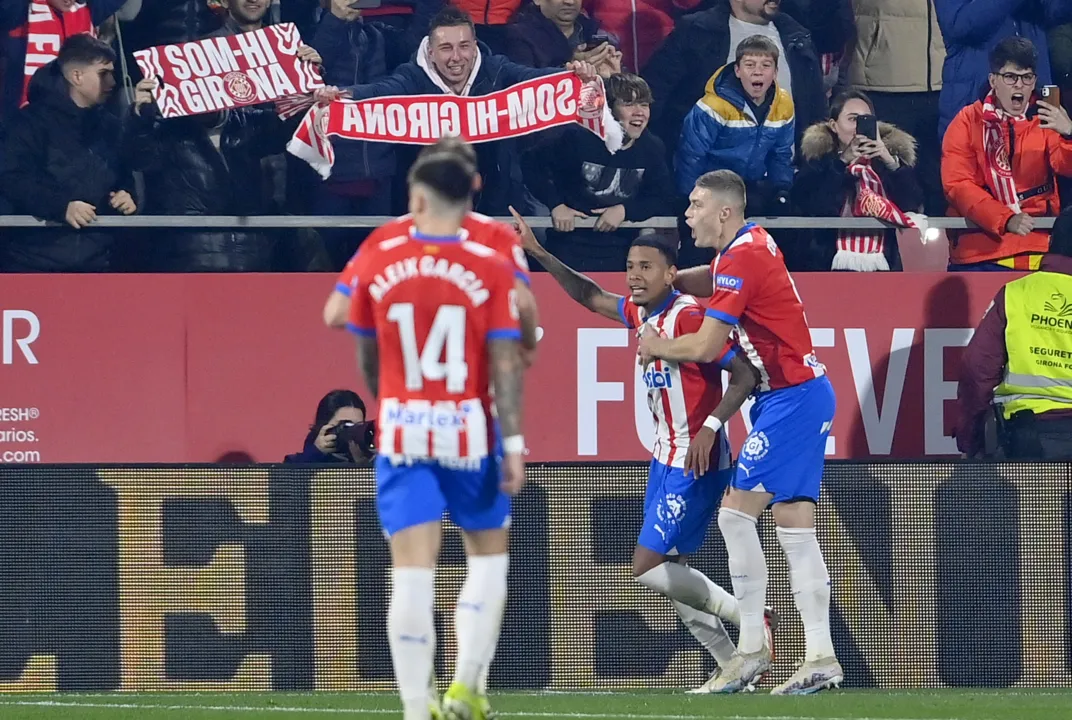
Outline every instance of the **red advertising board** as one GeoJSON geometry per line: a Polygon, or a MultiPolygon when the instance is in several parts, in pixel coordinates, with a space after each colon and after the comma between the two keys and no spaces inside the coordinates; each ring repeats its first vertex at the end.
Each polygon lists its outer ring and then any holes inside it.
{"type": "MultiPolygon", "coordinates": [[[[285,454],[299,450],[319,397],[336,386],[359,390],[352,339],[321,325],[321,307],[334,282],[331,275],[154,275],[0,276],[0,462],[212,462],[229,453],[245,453],[258,462],[280,461],[285,454]]],[[[820,360],[825,363],[837,391],[838,409],[827,455],[838,458],[925,457],[955,453],[951,431],[960,351],[998,288],[1011,277],[1001,274],[843,274],[796,275],[820,360]]],[[[533,278],[544,330],[539,356],[527,379],[526,435],[535,461],[646,460],[651,427],[635,365],[632,333],[574,305],[547,275],[533,278]]],[[[623,288],[621,275],[595,276],[609,291],[623,288]]],[[[731,436],[739,442],[746,432],[740,417],[731,424],[731,436]]]]}

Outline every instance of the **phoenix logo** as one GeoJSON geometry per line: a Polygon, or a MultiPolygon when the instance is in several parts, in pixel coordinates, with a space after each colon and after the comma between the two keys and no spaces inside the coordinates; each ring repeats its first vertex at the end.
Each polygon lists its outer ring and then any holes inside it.
{"type": "Polygon", "coordinates": [[[1069,303],[1063,294],[1055,291],[1045,303],[1044,307],[1046,311],[1056,314],[1059,317],[1065,317],[1072,316],[1072,303],[1069,303]]]}

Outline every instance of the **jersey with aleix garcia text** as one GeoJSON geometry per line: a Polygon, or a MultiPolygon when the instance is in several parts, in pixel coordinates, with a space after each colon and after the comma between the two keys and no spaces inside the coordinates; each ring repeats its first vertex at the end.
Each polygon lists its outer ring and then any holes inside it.
{"type": "Polygon", "coordinates": [[[494,447],[494,427],[490,391],[489,342],[496,339],[520,339],[513,270],[496,251],[478,242],[479,234],[447,238],[423,237],[411,225],[391,223],[371,233],[353,260],[353,290],[348,328],[360,336],[375,336],[379,350],[380,404],[378,423],[378,451],[383,455],[406,459],[477,460],[487,457],[494,447]]]}
{"type": "MultiPolygon", "coordinates": [[[[528,263],[516,231],[510,226],[478,213],[468,212],[463,220],[462,227],[462,239],[472,239],[492,249],[514,268],[516,277],[528,285],[530,284],[528,263]]],[[[354,266],[357,256],[356,252],[337,278],[335,289],[347,297],[351,297],[354,280],[354,266]]],[[[380,227],[386,236],[406,235],[413,231],[413,221],[411,215],[405,215],[380,227]]]]}

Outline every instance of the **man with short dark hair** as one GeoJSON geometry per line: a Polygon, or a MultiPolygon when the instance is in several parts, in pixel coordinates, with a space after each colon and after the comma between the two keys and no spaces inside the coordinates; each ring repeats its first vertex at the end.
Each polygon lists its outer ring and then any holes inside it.
{"type": "Polygon", "coordinates": [[[0,5],[0,55],[5,61],[3,74],[0,78],[0,121],[9,122],[19,108],[26,104],[30,81],[36,71],[55,58],[63,43],[78,34],[93,34],[95,27],[104,23],[124,5],[123,0],[4,0],[0,5]]]}
{"type": "Polygon", "coordinates": [[[980,229],[950,231],[950,270],[1036,270],[1049,245],[1049,234],[1034,229],[1034,217],[1055,216],[1060,212],[1060,198],[1053,178],[1057,175],[1072,175],[1072,121],[1064,109],[1041,100],[1037,104],[1037,117],[1028,117],[1037,83],[1038,52],[1027,38],[1013,37],[1001,41],[990,54],[989,95],[961,110],[949,126],[943,142],[942,175],[944,190],[950,202],[950,214],[968,218],[980,229]]]}
{"type": "Polygon", "coordinates": [[[1046,29],[1072,20],[1072,4],[1066,0],[933,0],[935,12],[947,50],[942,72],[943,81],[939,103],[939,137],[944,136],[951,121],[961,109],[975,102],[986,83],[988,60],[996,45],[1004,39],[1019,38],[1031,42],[1040,54],[1036,69],[1040,86],[1051,83],[1050,63],[1047,48],[1046,29]]]}
{"type": "Polygon", "coordinates": [[[506,602],[511,499],[525,484],[521,405],[523,369],[518,345],[522,338],[512,270],[484,241],[485,234],[499,232],[493,225],[470,234],[464,228],[476,179],[476,167],[458,152],[447,151],[424,154],[410,170],[410,214],[376,229],[354,257],[354,280],[348,327],[357,335],[359,365],[368,388],[379,401],[377,476],[377,511],[392,554],[392,590],[386,628],[405,720],[429,720],[443,717],[482,720],[492,714],[481,681],[493,658],[506,602]],[[435,577],[445,511],[464,534],[469,568],[455,608],[456,657],[454,679],[440,706],[432,681],[436,642],[434,615],[435,577]],[[420,265],[422,272],[393,271],[420,265]]]}
{"type": "Polygon", "coordinates": [[[675,168],[678,192],[684,196],[691,192],[697,179],[706,172],[718,169],[734,170],[746,182],[749,192],[749,215],[776,215],[783,209],[793,180],[794,106],[788,91],[775,82],[779,67],[780,53],[777,46],[766,36],[756,35],[747,38],[738,45],[734,62],[724,66],[709,79],[705,94],[686,116],[675,160],[675,168]]]}
{"type": "MultiPolygon", "coordinates": [[[[730,342],[722,351],[716,363],[681,363],[657,361],[643,369],[648,403],[653,415],[655,442],[645,498],[644,516],[633,557],[633,575],[639,584],[669,598],[682,621],[721,668],[729,663],[736,649],[721,620],[740,625],[739,607],[734,597],[686,562],[702,545],[708,526],[732,477],[730,450],[723,428],[755,388],[758,374],[730,342]],[[730,371],[729,386],[724,396],[720,380],[722,369],[730,371]]],[[[627,296],[610,293],[586,276],[576,272],[542,247],[521,217],[514,213],[525,250],[549,272],[570,297],[585,308],[631,329],[652,328],[670,338],[697,331],[704,320],[704,308],[696,298],[674,291],[677,258],[675,248],[651,236],[636,238],[629,249],[626,265],[627,296]]],[[[714,686],[710,680],[695,692],[706,693],[714,686]]]]}
{"type": "Polygon", "coordinates": [[[738,340],[760,375],[751,412],[751,431],[742,448],[735,475],[719,511],[719,524],[726,546],[735,595],[740,609],[740,636],[736,654],[713,684],[712,692],[731,693],[745,691],[772,666],[770,649],[765,645],[764,610],[769,571],[756,524],[769,506],[776,525],[775,534],[785,553],[794,602],[801,616],[805,640],[804,662],[789,679],[772,690],[772,694],[809,694],[840,685],[845,675],[833,648],[830,619],[830,578],[818,542],[815,525],[826,447],[835,411],[834,389],[815,353],[802,302],[775,241],[764,229],[745,220],[746,192],[743,180],[731,171],[719,169],[698,178],[685,216],[699,247],[713,248],[718,254],[710,266],[692,268],[678,273],[676,286],[698,297],[709,297],[705,319],[696,331],[670,338],[645,327],[638,344],[639,362],[709,362],[718,357],[730,336],[738,340]]]}
{"type": "Polygon", "coordinates": [[[121,123],[103,107],[114,87],[114,54],[109,46],[84,33],[64,42],[57,59],[37,71],[29,87],[29,104],[16,115],[5,143],[0,184],[16,212],[68,224],[72,229],[26,230],[7,234],[6,243],[0,243],[0,269],[12,272],[71,272],[104,271],[111,269],[113,241],[111,234],[86,229],[99,215],[113,212],[128,215],[137,211],[131,193],[133,182],[126,159],[120,154],[123,141],[121,123]]]}
{"type": "Polygon", "coordinates": [[[566,127],[554,141],[535,148],[523,156],[522,165],[526,185],[537,199],[551,209],[555,229],[548,233],[547,242],[553,253],[568,264],[589,271],[619,271],[624,268],[628,249],[637,234],[637,230],[619,229],[624,221],[642,221],[654,216],[673,213],[677,203],[662,141],[647,130],[652,93],[643,79],[633,74],[617,74],[607,81],[607,99],[615,118],[623,128],[624,142],[621,149],[612,155],[597,136],[580,127],[566,127]],[[575,218],[598,216],[594,229],[575,229],[575,218]]]}
{"type": "MultiPolygon", "coordinates": [[[[400,66],[392,74],[373,83],[342,88],[330,87],[317,91],[318,100],[331,100],[344,95],[360,100],[377,97],[437,94],[480,96],[504,89],[518,83],[560,72],[562,68],[530,68],[513,62],[504,56],[494,54],[477,39],[472,18],[455,7],[447,6],[432,19],[428,33],[418,49],[415,60],[400,66]]],[[[479,173],[483,179],[483,189],[476,203],[476,210],[489,215],[503,215],[510,204],[519,202],[524,193],[518,182],[516,141],[506,140],[478,144],[479,173]]],[[[571,61],[565,68],[576,73],[585,81],[596,78],[595,68],[587,62],[571,61]]]]}

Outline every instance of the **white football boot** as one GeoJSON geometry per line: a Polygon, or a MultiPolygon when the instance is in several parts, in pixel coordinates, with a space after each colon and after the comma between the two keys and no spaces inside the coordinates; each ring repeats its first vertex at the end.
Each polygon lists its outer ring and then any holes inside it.
{"type": "Polygon", "coordinates": [[[784,683],[772,689],[771,695],[807,695],[816,693],[826,689],[838,688],[844,679],[844,672],[841,665],[835,657],[829,657],[818,660],[806,662],[784,683]]]}

